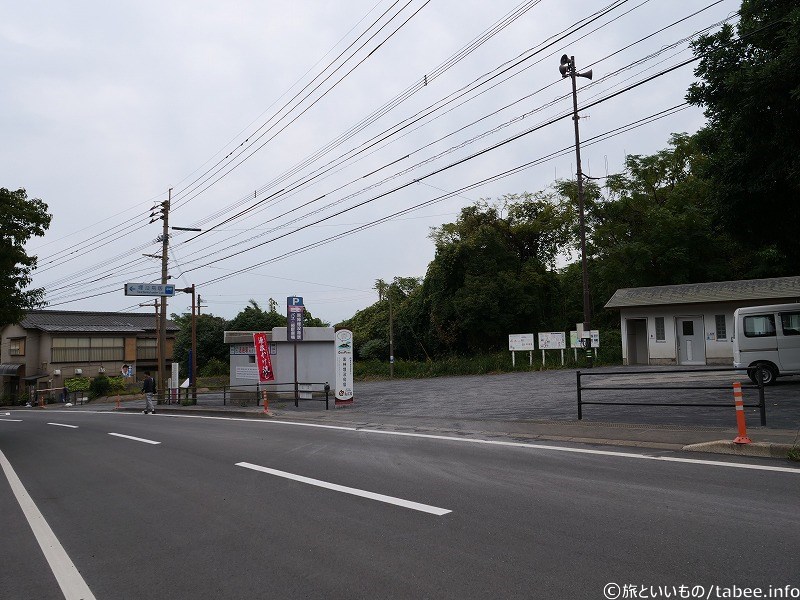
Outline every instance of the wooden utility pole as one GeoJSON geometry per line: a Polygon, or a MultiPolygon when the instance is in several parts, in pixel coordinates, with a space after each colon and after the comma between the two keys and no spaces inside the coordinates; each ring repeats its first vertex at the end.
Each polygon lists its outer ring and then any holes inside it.
{"type": "MultiPolygon", "coordinates": [[[[158,398],[160,403],[164,400],[167,387],[166,382],[166,331],[167,309],[167,296],[161,296],[158,343],[159,352],[158,381],[158,398]]],[[[168,221],[171,199],[171,194],[172,188],[169,188],[168,195],[168,199],[164,205],[163,212],[162,253],[161,284],[166,286],[168,277],[168,253],[169,231],[168,221]]]]}

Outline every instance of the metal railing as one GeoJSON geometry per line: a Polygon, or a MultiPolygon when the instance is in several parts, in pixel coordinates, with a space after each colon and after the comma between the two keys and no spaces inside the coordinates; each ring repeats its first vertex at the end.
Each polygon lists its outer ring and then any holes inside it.
{"type": "MultiPolygon", "coordinates": [[[[271,382],[269,383],[226,385],[221,387],[198,393],[198,399],[202,402],[213,402],[213,397],[224,406],[237,401],[249,404],[252,400],[258,407],[262,402],[263,393],[284,395],[280,400],[293,400],[295,407],[299,407],[299,401],[325,401],[326,410],[329,410],[330,396],[330,386],[328,382],[271,382]],[[301,397],[305,394],[311,394],[308,398],[301,397]]],[[[188,390],[175,396],[171,395],[164,401],[168,404],[172,402],[180,403],[189,399],[188,390]]]]}
{"type": "MultiPolygon", "coordinates": [[[[583,391],[674,390],[732,390],[732,386],[698,385],[693,386],[688,385],[608,386],[587,386],[582,384],[582,377],[596,376],[639,375],[686,373],[721,372],[742,373],[743,369],[727,368],[652,370],[638,370],[603,372],[587,372],[577,371],[577,400],[578,420],[582,420],[582,405],[648,406],[653,407],[682,407],[705,408],[731,408],[732,404],[728,403],[644,402],[591,401],[583,400],[583,391]]],[[[745,408],[759,408],[761,425],[766,427],[766,414],[763,378],[763,372],[759,368],[755,372],[758,385],[742,385],[742,389],[758,389],[759,404],[744,404],[745,408]]]]}

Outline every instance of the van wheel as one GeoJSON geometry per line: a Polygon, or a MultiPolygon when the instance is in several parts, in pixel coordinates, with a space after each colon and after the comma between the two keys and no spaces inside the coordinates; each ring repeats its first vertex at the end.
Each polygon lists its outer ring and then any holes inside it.
{"type": "Polygon", "coordinates": [[[764,386],[773,385],[777,377],[777,370],[773,365],[766,363],[758,363],[748,368],[748,376],[754,384],[758,385],[758,379],[759,371],[761,371],[762,380],[764,386]]]}

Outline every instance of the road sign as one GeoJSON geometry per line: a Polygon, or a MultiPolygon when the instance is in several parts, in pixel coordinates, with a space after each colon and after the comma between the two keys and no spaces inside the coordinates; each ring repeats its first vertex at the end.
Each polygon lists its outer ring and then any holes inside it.
{"type": "Polygon", "coordinates": [[[175,288],[174,284],[132,283],[126,283],[124,288],[125,296],[174,296],[175,292],[175,288]]]}
{"type": "Polygon", "coordinates": [[[287,337],[287,341],[303,341],[303,323],[304,309],[302,297],[287,297],[287,322],[288,320],[287,337]]]}

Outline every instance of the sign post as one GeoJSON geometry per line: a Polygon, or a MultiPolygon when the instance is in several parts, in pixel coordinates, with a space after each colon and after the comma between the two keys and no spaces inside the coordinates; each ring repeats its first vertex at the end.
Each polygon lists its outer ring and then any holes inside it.
{"type": "Polygon", "coordinates": [[[294,366],[294,387],[295,407],[298,407],[299,403],[298,369],[297,360],[297,342],[303,340],[303,320],[304,312],[303,297],[287,297],[287,319],[288,323],[287,332],[287,340],[293,342],[294,366]]]}
{"type": "Polygon", "coordinates": [[[529,365],[532,366],[532,352],[534,349],[534,338],[532,333],[528,334],[509,334],[509,350],[512,354],[512,367],[515,367],[515,351],[529,351],[529,365]]]}
{"type": "Polygon", "coordinates": [[[335,343],[334,345],[336,354],[335,369],[336,369],[334,390],[335,394],[334,407],[339,406],[352,404],[354,396],[353,389],[353,333],[349,330],[342,329],[335,332],[335,343]]]}
{"type": "Polygon", "coordinates": [[[547,332],[543,333],[538,333],[538,341],[539,347],[542,352],[542,364],[545,365],[545,350],[557,349],[561,350],[561,364],[564,365],[564,350],[566,347],[566,337],[564,332],[547,332]]]}

